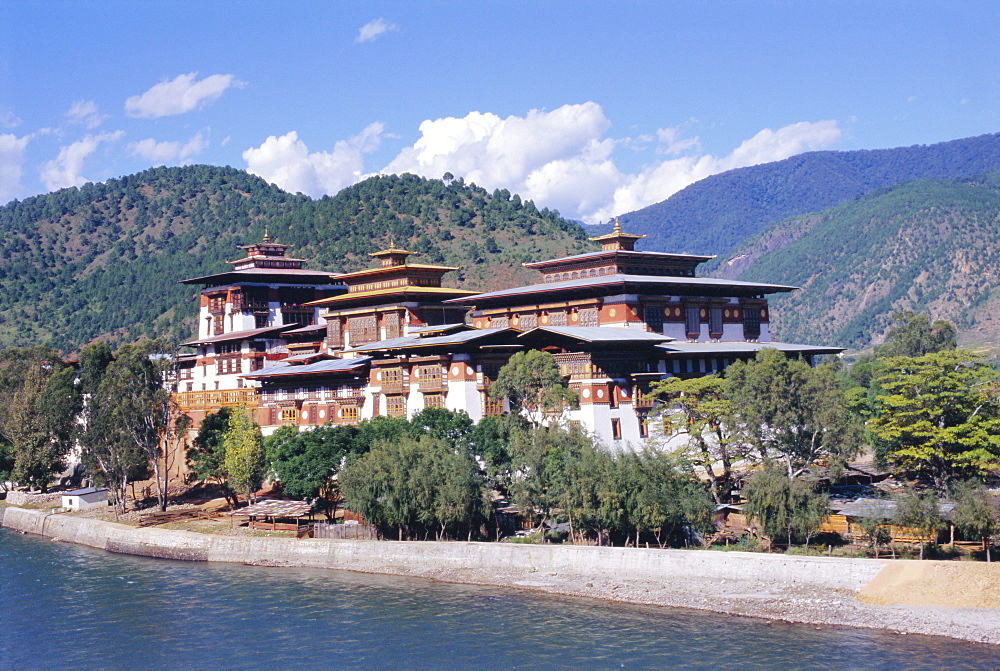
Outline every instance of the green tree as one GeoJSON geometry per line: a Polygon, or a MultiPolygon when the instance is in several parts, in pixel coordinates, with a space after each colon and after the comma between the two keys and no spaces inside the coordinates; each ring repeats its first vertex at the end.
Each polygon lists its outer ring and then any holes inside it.
{"type": "Polygon", "coordinates": [[[799,479],[790,479],[785,468],[772,462],[765,462],[764,467],[753,474],[748,480],[743,492],[747,502],[745,508],[746,514],[756,520],[764,534],[773,540],[784,535],[790,547],[795,539],[803,540],[807,544],[818,529],[823,517],[829,513],[828,497],[816,490],[814,485],[799,479]]]}
{"type": "Polygon", "coordinates": [[[679,456],[694,465],[703,468],[709,480],[712,497],[720,504],[729,500],[732,487],[732,462],[744,458],[748,452],[740,421],[736,416],[732,402],[729,397],[729,382],[717,374],[687,379],[673,377],[653,384],[649,396],[662,400],[656,415],[661,422],[666,440],[683,439],[683,445],[678,451],[679,456]]]}
{"type": "Polygon", "coordinates": [[[146,455],[139,446],[119,425],[117,405],[122,386],[128,386],[128,380],[121,379],[112,368],[114,361],[110,347],[106,342],[101,341],[85,346],[80,352],[80,389],[84,399],[84,411],[78,433],[82,462],[94,481],[108,487],[111,491],[116,514],[125,513],[126,497],[129,483],[147,477],[149,463],[146,455]]]}
{"type": "MultiPolygon", "coordinates": [[[[893,497],[896,504],[894,523],[898,526],[912,529],[924,536],[930,538],[930,543],[935,543],[938,532],[945,526],[945,522],[941,515],[939,508],[939,500],[937,494],[932,490],[921,491],[911,488],[907,488],[893,497]]],[[[924,559],[924,551],[925,543],[920,543],[920,559],[924,559]]]]}
{"type": "Polygon", "coordinates": [[[875,415],[869,422],[869,429],[875,440],[876,454],[880,459],[932,481],[939,492],[947,494],[952,480],[968,475],[984,474],[1000,464],[1000,405],[997,401],[997,373],[980,358],[968,351],[955,350],[927,354],[916,358],[896,357],[885,360],[875,381],[883,391],[875,397],[875,415]]]}
{"type": "Polygon", "coordinates": [[[201,482],[212,482],[220,488],[228,503],[235,506],[235,496],[228,486],[225,468],[225,449],[222,441],[228,425],[231,412],[229,407],[222,407],[217,412],[208,414],[203,421],[187,455],[191,478],[201,482]]]}
{"type": "Polygon", "coordinates": [[[266,468],[262,434],[259,427],[250,416],[250,411],[244,407],[235,407],[231,411],[226,431],[223,436],[224,464],[230,488],[238,495],[242,494],[247,500],[252,502],[254,494],[261,486],[266,468]]]}
{"type": "MultiPolygon", "coordinates": [[[[892,538],[889,527],[886,520],[882,517],[877,515],[865,515],[860,520],[860,525],[862,529],[864,538],[868,542],[868,547],[874,551],[875,558],[879,558],[879,549],[891,543],[892,538]]],[[[895,556],[894,549],[892,554],[895,556]]]]}
{"type": "Polygon", "coordinates": [[[9,443],[0,440],[0,487],[5,493],[8,488],[8,484],[11,480],[14,466],[14,460],[9,443]]]}
{"type": "Polygon", "coordinates": [[[952,521],[956,528],[967,537],[971,537],[980,539],[986,555],[987,562],[991,562],[992,539],[1000,530],[1000,516],[992,501],[993,497],[980,483],[974,480],[968,480],[955,485],[955,508],[952,514],[952,521]]]}
{"type": "Polygon", "coordinates": [[[0,437],[7,442],[13,462],[10,476],[17,482],[46,491],[53,475],[66,468],[64,460],[70,448],[74,423],[80,407],[79,394],[74,382],[76,374],[74,369],[63,362],[55,351],[39,346],[27,348],[13,348],[0,353],[0,437]]]}
{"type": "Polygon", "coordinates": [[[885,343],[875,348],[875,357],[884,358],[901,356],[916,357],[938,352],[957,349],[957,335],[954,326],[945,320],[936,320],[932,323],[927,315],[919,314],[907,310],[892,314],[892,323],[887,333],[885,343]]]}
{"type": "Polygon", "coordinates": [[[337,476],[346,457],[354,448],[358,428],[350,426],[324,426],[300,433],[293,427],[283,427],[265,440],[265,449],[268,463],[284,494],[294,498],[315,499],[329,519],[334,519],[339,495],[337,476]]]}
{"type": "Polygon", "coordinates": [[[843,387],[833,366],[825,365],[813,368],[801,360],[790,359],[776,349],[764,348],[752,361],[735,363],[726,371],[733,409],[739,417],[746,432],[747,441],[764,461],[770,459],[784,464],[788,479],[795,479],[820,458],[836,463],[844,462],[856,453],[860,444],[861,428],[856,416],[849,411],[843,387]]]}
{"type": "Polygon", "coordinates": [[[497,379],[490,389],[489,394],[493,399],[507,399],[512,411],[522,413],[534,424],[540,424],[546,416],[559,416],[566,410],[578,404],[579,400],[577,394],[570,390],[559,369],[554,356],[549,353],[536,350],[530,350],[514,354],[498,373],[497,379]]]}

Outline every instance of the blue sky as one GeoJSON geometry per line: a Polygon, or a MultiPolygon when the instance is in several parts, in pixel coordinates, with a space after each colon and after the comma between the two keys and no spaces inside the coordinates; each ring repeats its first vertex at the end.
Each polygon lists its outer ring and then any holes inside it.
{"type": "Polygon", "coordinates": [[[247,169],[290,191],[320,197],[376,173],[411,172],[437,178],[449,171],[490,189],[504,188],[591,224],[664,199],[688,184],[717,172],[821,149],[870,149],[941,142],[1000,130],[1000,2],[778,1],[594,1],[382,2],[77,1],[3,0],[0,4],[0,202],[141,171],[151,166],[205,163],[247,169]]]}

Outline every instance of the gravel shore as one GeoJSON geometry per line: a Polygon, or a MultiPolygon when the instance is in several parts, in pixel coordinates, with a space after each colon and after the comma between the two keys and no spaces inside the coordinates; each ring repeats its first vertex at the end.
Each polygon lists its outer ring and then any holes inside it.
{"type": "Polygon", "coordinates": [[[771,582],[763,583],[740,580],[684,580],[682,584],[673,582],[632,579],[625,577],[606,580],[571,574],[541,573],[525,574],[521,572],[488,568],[456,570],[420,569],[405,570],[395,566],[390,573],[450,582],[489,585],[533,590],[555,594],[594,598],[616,602],[697,609],[719,613],[798,623],[880,629],[906,634],[937,635],[1000,646],[1000,608],[956,608],[904,605],[877,605],[862,602],[854,592],[847,590],[832,590],[771,582]]]}

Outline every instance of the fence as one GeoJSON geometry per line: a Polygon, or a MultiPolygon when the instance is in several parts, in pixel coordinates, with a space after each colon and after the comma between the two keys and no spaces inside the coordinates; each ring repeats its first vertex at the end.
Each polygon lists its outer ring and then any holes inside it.
{"type": "Polygon", "coordinates": [[[320,538],[350,540],[379,540],[377,529],[373,525],[361,524],[316,523],[314,527],[314,538],[320,538]]]}

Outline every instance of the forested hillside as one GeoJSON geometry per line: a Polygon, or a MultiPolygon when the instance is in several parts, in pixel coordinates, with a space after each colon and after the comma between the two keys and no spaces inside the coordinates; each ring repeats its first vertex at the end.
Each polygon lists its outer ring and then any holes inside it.
{"type": "Polygon", "coordinates": [[[620,217],[630,232],[647,234],[638,248],[653,251],[726,255],[746,240],[774,224],[789,217],[827,209],[881,188],[919,179],[959,179],[1000,169],[1000,133],[929,145],[866,151],[826,151],[801,154],[782,161],[733,170],[709,177],[693,184],[664,201],[620,217]]]}
{"type": "Polygon", "coordinates": [[[451,285],[487,290],[534,280],[535,274],[520,267],[522,262],[593,249],[581,227],[501,189],[492,193],[458,179],[447,183],[407,175],[370,178],[333,196],[315,200],[287,193],[250,174],[230,168],[193,166],[153,169],[138,174],[13,202],[0,209],[0,347],[45,343],[69,352],[98,336],[126,342],[142,335],[166,335],[179,340],[190,336],[196,308],[195,291],[178,280],[226,270],[225,261],[240,257],[238,246],[260,240],[266,227],[273,240],[292,245],[296,257],[311,259],[306,267],[336,271],[356,270],[371,265],[367,254],[392,243],[422,254],[416,260],[461,266],[463,270],[450,276],[451,285]]]}
{"type": "Polygon", "coordinates": [[[802,287],[802,291],[773,299],[774,328],[783,340],[832,344],[862,348],[884,331],[893,312],[908,309],[955,323],[964,345],[1000,342],[1000,171],[980,177],[960,180],[919,180],[881,190],[829,210],[780,222],[723,260],[719,273],[723,277],[784,283],[802,287]]]}

